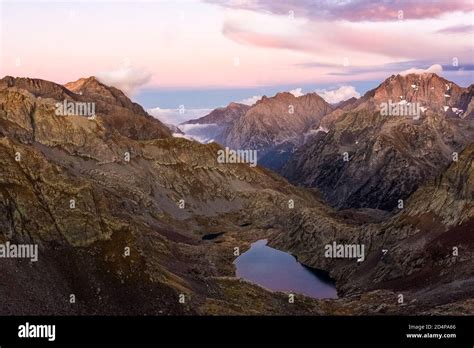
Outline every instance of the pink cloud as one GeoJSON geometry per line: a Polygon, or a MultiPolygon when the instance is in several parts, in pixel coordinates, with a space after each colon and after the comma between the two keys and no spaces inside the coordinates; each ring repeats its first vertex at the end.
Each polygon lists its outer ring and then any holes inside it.
{"type": "Polygon", "coordinates": [[[234,41],[243,44],[263,47],[294,50],[318,54],[335,55],[339,56],[345,52],[348,57],[355,52],[377,55],[382,55],[395,58],[412,59],[423,59],[434,60],[446,58],[446,52],[460,52],[460,47],[458,43],[448,41],[443,43],[442,49],[440,49],[440,42],[429,34],[421,32],[416,35],[409,35],[410,29],[388,28],[378,28],[376,32],[372,27],[367,27],[342,22],[318,23],[308,22],[297,35],[288,35],[277,33],[265,33],[247,30],[245,25],[240,26],[237,22],[228,21],[224,23],[223,34],[234,41]],[[330,30],[326,29],[330,24],[330,30]]]}
{"type": "Polygon", "coordinates": [[[398,19],[399,11],[403,11],[403,19],[418,19],[437,18],[445,14],[460,11],[466,12],[473,11],[473,5],[471,0],[451,0],[447,1],[435,0],[406,1],[394,0],[387,0],[382,3],[377,3],[372,0],[354,0],[343,3],[334,1],[324,0],[315,1],[313,0],[287,0],[283,1],[267,0],[240,1],[230,0],[207,0],[208,2],[217,4],[225,7],[237,9],[243,9],[261,12],[268,12],[281,15],[287,15],[291,11],[295,16],[308,18],[314,20],[344,20],[353,22],[368,21],[376,22],[379,21],[392,21],[398,19]]]}
{"type": "Polygon", "coordinates": [[[457,26],[453,26],[447,27],[437,31],[437,33],[448,34],[470,34],[474,32],[474,25],[455,25],[457,26]]]}

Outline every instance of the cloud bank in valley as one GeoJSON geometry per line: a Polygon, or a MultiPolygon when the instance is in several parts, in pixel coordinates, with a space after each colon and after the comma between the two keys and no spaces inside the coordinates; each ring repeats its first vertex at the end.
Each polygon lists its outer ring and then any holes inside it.
{"type": "Polygon", "coordinates": [[[184,108],[168,109],[157,107],[146,110],[148,113],[162,122],[166,124],[178,125],[186,121],[199,118],[204,116],[210,113],[213,109],[204,108],[188,109],[184,108]]]}

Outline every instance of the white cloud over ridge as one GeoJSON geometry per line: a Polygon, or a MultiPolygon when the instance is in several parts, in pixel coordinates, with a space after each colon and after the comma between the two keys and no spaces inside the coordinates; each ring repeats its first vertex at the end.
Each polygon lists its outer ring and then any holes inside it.
{"type": "Polygon", "coordinates": [[[299,97],[304,95],[303,91],[302,93],[302,88],[297,88],[295,89],[291,90],[288,92],[292,94],[296,97],[299,97]]]}
{"type": "Polygon", "coordinates": [[[239,103],[244,104],[250,106],[254,104],[262,98],[262,96],[252,96],[252,97],[244,99],[238,102],[239,103]]]}
{"type": "Polygon", "coordinates": [[[316,90],[316,94],[317,93],[327,102],[331,104],[339,103],[340,102],[352,98],[352,97],[359,98],[361,94],[352,86],[346,85],[332,90],[325,90],[327,89],[316,90]]]}
{"type": "Polygon", "coordinates": [[[116,70],[105,72],[101,72],[96,75],[99,81],[107,85],[115,87],[123,91],[126,95],[131,96],[136,93],[139,88],[147,83],[151,80],[152,75],[148,72],[142,69],[129,66],[125,66],[116,70]]]}
{"type": "Polygon", "coordinates": [[[433,65],[432,65],[426,69],[423,69],[413,68],[403,71],[399,73],[401,76],[405,76],[409,74],[419,74],[434,73],[439,75],[442,73],[443,69],[441,65],[439,64],[435,64],[433,65]]]}

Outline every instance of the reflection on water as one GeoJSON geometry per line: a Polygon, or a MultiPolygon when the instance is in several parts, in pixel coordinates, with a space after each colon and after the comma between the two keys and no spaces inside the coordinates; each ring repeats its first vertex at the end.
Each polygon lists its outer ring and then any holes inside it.
{"type": "Polygon", "coordinates": [[[259,240],[251,245],[249,250],[238,257],[235,261],[236,269],[236,276],[257,284],[274,291],[282,291],[303,294],[310,297],[317,298],[337,298],[337,292],[333,281],[328,276],[326,272],[313,269],[302,265],[290,254],[271,248],[267,246],[267,240],[259,240]]]}

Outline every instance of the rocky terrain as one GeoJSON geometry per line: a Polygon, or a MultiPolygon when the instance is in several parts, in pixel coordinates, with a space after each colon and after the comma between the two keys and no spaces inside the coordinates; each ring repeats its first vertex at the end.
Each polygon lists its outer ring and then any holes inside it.
{"type": "MultiPolygon", "coordinates": [[[[433,306],[439,306],[446,309],[451,306],[461,313],[472,314],[472,295],[474,291],[473,245],[474,241],[474,146],[472,142],[461,154],[459,160],[453,163],[439,176],[429,181],[419,188],[408,200],[406,206],[394,215],[379,222],[367,222],[356,228],[346,224],[334,230],[321,229],[312,215],[306,212],[293,217],[293,228],[286,234],[279,234],[271,241],[274,246],[292,252],[303,262],[311,266],[330,270],[330,275],[338,280],[340,294],[350,295],[385,289],[394,291],[388,294],[392,301],[396,301],[396,295],[404,295],[404,306],[412,306],[419,307],[418,311],[425,313],[433,312],[433,306]],[[364,244],[368,254],[364,262],[330,259],[324,257],[322,246],[335,240],[364,244]],[[311,249],[307,245],[321,247],[311,249]]],[[[349,217],[357,211],[350,210],[345,212],[349,217]]],[[[378,309],[385,313],[387,306],[382,306],[378,309]]]]}
{"type": "MultiPolygon", "coordinates": [[[[172,137],[167,127],[147,114],[140,106],[131,102],[123,93],[92,78],[83,79],[63,86],[44,80],[6,77],[0,80],[0,242],[35,243],[39,245],[39,261],[0,259],[3,271],[0,275],[1,314],[109,314],[128,315],[231,314],[344,315],[386,313],[414,314],[423,312],[463,314],[472,310],[472,234],[472,145],[440,176],[419,188],[399,213],[389,217],[385,213],[369,209],[337,211],[326,204],[316,190],[295,187],[281,177],[262,167],[251,167],[245,164],[218,164],[216,155],[221,146],[215,143],[207,144],[172,137]],[[245,251],[253,241],[267,237],[273,246],[292,252],[304,264],[329,271],[336,280],[340,298],[335,300],[318,300],[298,295],[295,303],[288,303],[288,294],[273,292],[235,278],[235,248],[245,251]],[[366,243],[370,252],[365,263],[332,260],[322,257],[325,244],[333,240],[366,243]],[[94,102],[96,106],[96,117],[55,115],[56,104],[66,100],[73,102],[94,102]],[[396,302],[399,290],[406,295],[407,302],[402,306],[396,302]],[[459,255],[454,260],[450,255],[454,243],[459,247],[459,255]],[[223,233],[212,241],[202,239],[208,233],[223,233]],[[381,247],[389,249],[388,259],[380,260],[381,247]]],[[[318,98],[306,99],[308,109],[318,104],[318,98]]],[[[325,113],[316,107],[318,117],[325,113]]],[[[301,125],[307,125],[301,112],[301,125]]],[[[284,95],[288,100],[301,99],[284,95]]]]}
{"type": "Polygon", "coordinates": [[[322,213],[328,210],[314,195],[291,186],[286,181],[259,167],[253,168],[243,164],[217,164],[217,144],[205,145],[171,136],[165,126],[150,116],[116,89],[103,85],[94,78],[84,79],[67,85],[71,90],[48,81],[6,77],[0,81],[0,146],[1,174],[0,178],[1,242],[38,243],[40,248],[39,262],[31,264],[28,260],[2,259],[2,314],[191,314],[232,313],[236,314],[324,312],[324,304],[307,298],[295,306],[289,306],[286,294],[274,294],[234,278],[234,247],[247,248],[252,241],[266,235],[279,218],[290,213],[287,200],[292,199],[298,204],[315,206],[322,213]],[[94,119],[81,116],[55,116],[55,105],[64,98],[73,102],[95,102],[97,113],[94,119]],[[219,243],[203,241],[202,236],[217,231],[226,233],[219,243]],[[77,303],[70,304],[70,295],[77,297],[77,303]],[[180,294],[185,296],[185,303],[179,303],[180,294]],[[237,292],[248,296],[233,296],[237,292]]]}
{"type": "Polygon", "coordinates": [[[314,127],[325,127],[329,132],[319,132],[307,140],[291,158],[281,173],[291,181],[305,186],[318,188],[331,205],[338,208],[373,208],[391,211],[395,208],[427,180],[433,178],[443,172],[453,160],[474,138],[474,124],[471,118],[472,88],[462,88],[434,74],[393,75],[376,88],[366,93],[363,97],[328,114],[314,127]],[[418,103],[420,108],[419,117],[381,114],[381,105],[390,101],[402,106],[418,103]]]}
{"type": "Polygon", "coordinates": [[[294,150],[305,141],[307,134],[315,124],[319,124],[320,119],[334,108],[315,93],[311,93],[297,97],[290,93],[277,93],[274,97],[264,97],[256,103],[250,107],[236,103],[232,103],[225,108],[220,108],[199,119],[186,122],[185,124],[217,124],[220,128],[220,133],[213,138],[218,143],[233,149],[246,149],[258,151],[258,162],[263,166],[278,172],[292,155],[294,150]]]}

